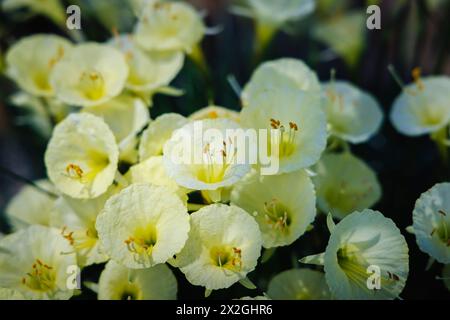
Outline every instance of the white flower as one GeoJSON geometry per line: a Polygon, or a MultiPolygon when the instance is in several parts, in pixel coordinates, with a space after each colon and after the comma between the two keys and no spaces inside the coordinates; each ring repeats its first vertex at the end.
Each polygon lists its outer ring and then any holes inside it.
{"type": "Polygon", "coordinates": [[[369,94],[344,81],[334,81],[323,85],[324,95],[326,101],[324,105],[328,120],[329,128],[331,134],[344,140],[353,143],[361,143],[366,141],[374,135],[379,129],[383,120],[383,114],[380,107],[375,99],[369,94]]]}
{"type": "Polygon", "coordinates": [[[122,92],[129,73],[128,66],[124,55],[118,50],[110,46],[93,43],[84,43],[75,47],[56,64],[50,78],[50,83],[55,89],[57,97],[64,102],[73,105],[86,107],[101,104],[117,96],[122,92]]]}
{"type": "Polygon", "coordinates": [[[257,224],[254,219],[239,207],[216,204],[202,208],[191,215],[191,229],[187,243],[183,250],[176,258],[176,264],[185,275],[188,281],[194,285],[202,286],[209,290],[228,288],[233,284],[245,278],[248,273],[255,269],[261,249],[261,235],[257,224]]]}
{"type": "MultiPolygon", "coordinates": [[[[303,91],[290,87],[280,88],[273,90],[266,90],[256,94],[249,100],[249,104],[241,112],[241,121],[244,126],[255,129],[266,129],[268,138],[267,157],[277,157],[279,161],[279,174],[296,171],[310,166],[317,162],[326,146],[327,134],[325,113],[321,110],[321,102],[320,95],[312,92],[303,91]]],[[[261,140],[259,145],[261,149],[261,140]]]]}
{"type": "Polygon", "coordinates": [[[190,227],[187,209],[179,197],[166,187],[143,184],[133,184],[112,197],[107,201],[103,210],[97,219],[96,226],[102,246],[107,254],[115,261],[129,268],[136,269],[147,268],[165,262],[181,251],[187,239],[190,227]]]}
{"type": "Polygon", "coordinates": [[[160,116],[150,123],[147,129],[142,134],[140,143],[139,148],[139,154],[140,162],[153,156],[159,156],[163,154],[164,145],[171,137],[173,132],[177,129],[179,129],[189,122],[186,118],[178,114],[174,113],[167,113],[160,116]]]}
{"type": "Polygon", "coordinates": [[[17,290],[27,299],[69,299],[72,295],[74,291],[67,288],[67,282],[68,276],[67,271],[69,267],[76,266],[76,254],[66,254],[71,250],[70,246],[57,230],[43,226],[35,225],[19,231],[5,237],[0,240],[0,248],[2,249],[0,253],[0,287],[17,290]],[[2,252],[7,250],[7,254],[2,252]]]}
{"type": "Polygon", "coordinates": [[[181,50],[190,53],[193,49],[203,38],[206,29],[200,15],[190,4],[179,2],[161,2],[151,2],[143,8],[143,10],[135,29],[135,39],[138,44],[146,50],[157,51],[166,51],[181,50]]]}
{"type": "Polygon", "coordinates": [[[177,289],[177,281],[171,270],[165,265],[161,264],[150,268],[139,270],[130,270],[113,261],[109,261],[100,276],[98,298],[100,300],[172,300],[176,299],[177,289]]]}
{"type": "Polygon", "coordinates": [[[168,85],[180,71],[183,66],[184,60],[184,56],[182,52],[177,51],[155,52],[146,52],[136,45],[134,40],[131,35],[125,35],[114,38],[110,43],[123,52],[126,58],[129,68],[129,73],[126,86],[130,90],[143,93],[156,91],[160,88],[168,85]]]}
{"type": "Polygon", "coordinates": [[[330,215],[327,220],[331,235],[325,253],[304,258],[300,261],[307,263],[323,264],[325,269],[325,277],[333,297],[337,299],[352,299],[356,300],[375,299],[393,299],[398,297],[405,285],[409,270],[408,262],[409,258],[407,243],[392,220],[383,216],[380,212],[367,209],[360,212],[354,212],[343,219],[340,223],[335,226],[330,215]]]}
{"type": "Polygon", "coordinates": [[[6,58],[7,69],[6,72],[9,77],[16,81],[21,89],[31,94],[46,97],[54,96],[54,92],[55,86],[51,84],[49,78],[52,71],[56,65],[63,57],[69,53],[72,47],[71,43],[64,38],[55,35],[45,34],[38,34],[21,39],[11,47],[7,53],[6,58]]]}
{"type": "Polygon", "coordinates": [[[327,300],[331,299],[331,295],[325,279],[324,273],[308,269],[289,269],[278,274],[269,282],[267,294],[270,298],[276,300],[327,300]]]}
{"type": "Polygon", "coordinates": [[[245,177],[234,186],[231,195],[231,202],[235,205],[240,207],[256,218],[262,234],[263,246],[267,248],[290,245],[302,235],[304,234],[307,228],[314,220],[316,214],[315,203],[315,194],[314,187],[307,173],[302,170],[291,173],[274,176],[261,176],[255,171],[245,177]]]}
{"type": "Polygon", "coordinates": [[[450,77],[446,76],[434,76],[421,79],[417,75],[415,83],[409,85],[403,89],[403,91],[395,101],[390,115],[392,123],[397,130],[403,134],[410,136],[416,136],[433,133],[443,128],[449,124],[450,118],[450,110],[449,106],[450,94],[450,77]]]}
{"type": "Polygon", "coordinates": [[[255,98],[260,94],[269,91],[273,91],[278,89],[289,88],[301,91],[314,92],[314,94],[318,94],[321,89],[319,81],[315,72],[308,67],[303,61],[291,58],[284,58],[267,62],[260,65],[253,74],[250,80],[246,85],[243,90],[241,98],[244,107],[250,104],[253,104],[251,100],[255,98]]]}
{"type": "Polygon", "coordinates": [[[332,213],[334,217],[341,219],[356,210],[361,210],[372,207],[381,197],[381,187],[374,171],[361,160],[349,153],[341,154],[325,154],[314,169],[317,175],[312,178],[317,190],[317,204],[319,209],[325,213],[332,213]]]}
{"type": "Polygon", "coordinates": [[[63,193],[75,198],[94,198],[104,193],[113,182],[117,168],[119,152],[114,135],[102,119],[93,115],[86,113],[72,114],[55,127],[52,137],[49,142],[45,155],[45,162],[49,178],[54,184],[57,189],[63,193]]]}
{"type": "MultiPolygon", "coordinates": [[[[9,202],[5,212],[10,223],[15,230],[21,229],[35,224],[47,226],[51,226],[52,215],[52,211],[56,198],[47,193],[32,186],[27,185],[20,190],[9,202]]],[[[39,187],[52,193],[55,193],[55,187],[47,180],[39,180],[35,182],[39,187]]]]}
{"type": "Polygon", "coordinates": [[[220,188],[229,187],[239,180],[250,171],[250,165],[246,163],[245,159],[239,159],[236,155],[239,151],[236,139],[227,139],[227,130],[235,130],[240,128],[238,124],[228,119],[217,119],[213,120],[204,120],[191,122],[174,132],[171,139],[164,146],[164,163],[167,174],[180,185],[189,189],[207,191],[208,194],[212,201],[220,201],[220,188]]]}
{"type": "Polygon", "coordinates": [[[417,242],[420,249],[441,263],[450,264],[450,183],[440,183],[421,195],[416,202],[413,214],[413,227],[417,242]]]}

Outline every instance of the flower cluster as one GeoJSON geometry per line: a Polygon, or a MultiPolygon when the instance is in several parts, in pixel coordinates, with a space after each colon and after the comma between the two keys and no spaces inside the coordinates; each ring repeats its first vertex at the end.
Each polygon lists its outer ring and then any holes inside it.
{"type": "MultiPolygon", "coordinates": [[[[199,12],[185,2],[151,1],[134,2],[139,17],[131,34],[115,34],[105,43],[89,42],[73,43],[60,36],[45,34],[32,35],[17,41],[6,54],[6,73],[20,88],[12,100],[17,104],[31,105],[36,112],[45,112],[51,131],[44,158],[48,177],[25,187],[9,202],[6,213],[13,232],[0,239],[0,299],[68,299],[85,290],[94,290],[100,299],[177,299],[177,276],[183,276],[193,286],[203,287],[206,296],[239,283],[250,290],[258,288],[265,294],[256,299],[394,299],[399,297],[408,278],[409,266],[408,246],[400,231],[391,219],[371,209],[381,198],[382,190],[376,174],[369,165],[352,153],[351,146],[366,142],[378,132],[383,121],[381,107],[374,97],[349,82],[332,79],[321,83],[315,71],[299,59],[286,58],[265,62],[259,65],[241,92],[242,109],[238,112],[213,104],[186,117],[176,113],[165,113],[152,120],[149,111],[156,93],[179,95],[183,91],[169,86],[183,66],[185,58],[199,59],[199,43],[208,31],[199,12]],[[277,248],[291,246],[307,233],[314,233],[317,225],[325,221],[330,233],[325,252],[301,258],[302,267],[280,272],[266,285],[253,276],[255,269],[262,268],[277,248]],[[224,138],[230,130],[259,133],[254,141],[260,156],[250,161],[250,145],[224,138]],[[83,282],[83,269],[93,265],[105,266],[97,283],[83,282]],[[275,159],[279,165],[275,173],[265,174],[262,158],[275,159]],[[71,266],[80,277],[70,278],[71,266]],[[187,155],[191,161],[174,161],[187,155]],[[242,162],[238,154],[249,155],[242,162]]],[[[450,80],[446,77],[417,78],[413,85],[404,88],[394,105],[391,118],[398,131],[410,135],[446,133],[440,143],[448,143],[450,80]]],[[[419,248],[441,263],[450,264],[450,184],[442,183],[424,193],[417,202],[413,214],[413,229],[419,248]]],[[[298,19],[314,10],[314,1],[266,1],[248,0],[246,8],[234,9],[256,19],[261,37],[266,39],[289,21],[298,19]]]]}

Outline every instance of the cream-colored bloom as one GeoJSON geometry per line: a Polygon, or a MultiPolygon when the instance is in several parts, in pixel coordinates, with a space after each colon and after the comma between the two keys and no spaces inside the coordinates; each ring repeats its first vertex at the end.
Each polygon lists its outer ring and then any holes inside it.
{"type": "Polygon", "coordinates": [[[374,171],[361,160],[349,153],[324,155],[314,169],[317,175],[312,178],[317,190],[317,203],[320,210],[325,213],[332,213],[334,217],[341,219],[354,211],[372,207],[381,198],[381,187],[374,171]]]}
{"type": "Polygon", "coordinates": [[[113,261],[109,261],[106,265],[104,270],[101,274],[99,282],[98,300],[172,300],[176,299],[177,289],[177,282],[175,277],[170,269],[166,265],[162,264],[150,268],[139,270],[131,270],[113,261]]]}
{"type": "Polygon", "coordinates": [[[61,234],[68,242],[72,247],[71,251],[77,254],[79,265],[83,267],[104,262],[108,260],[108,256],[103,251],[100,245],[97,231],[95,227],[96,218],[103,208],[106,201],[114,192],[112,187],[109,191],[94,199],[75,199],[67,197],[60,197],[56,202],[53,211],[53,226],[60,228],[61,234]]]}
{"type": "Polygon", "coordinates": [[[119,152],[114,135],[102,119],[93,115],[86,113],[79,114],[71,114],[66,119],[56,126],[47,148],[45,155],[45,162],[49,178],[54,183],[56,188],[63,193],[75,198],[94,198],[104,193],[113,182],[117,168],[119,152]]]}
{"type": "Polygon", "coordinates": [[[70,42],[64,38],[55,35],[45,34],[39,34],[26,37],[21,39],[10,48],[6,55],[7,75],[15,81],[22,90],[34,95],[47,97],[55,95],[55,86],[50,83],[50,75],[59,61],[71,51],[72,46],[70,42]]]}
{"type": "Polygon", "coordinates": [[[450,110],[449,106],[450,94],[450,77],[446,76],[434,76],[421,79],[416,77],[416,82],[405,87],[400,95],[394,102],[390,116],[392,123],[397,130],[403,134],[410,136],[417,136],[432,133],[441,129],[448,125],[450,121],[450,110]]]}
{"type": "Polygon", "coordinates": [[[205,33],[206,29],[200,15],[190,4],[181,2],[161,2],[150,2],[143,10],[135,29],[135,39],[138,44],[146,50],[155,51],[174,51],[181,50],[190,53],[193,49],[202,39],[205,33]]]}
{"type": "Polygon", "coordinates": [[[450,264],[450,183],[440,183],[421,195],[416,202],[413,214],[413,228],[419,248],[441,263],[450,264]]]}
{"type": "Polygon", "coordinates": [[[366,25],[367,17],[366,13],[361,10],[347,10],[347,13],[338,15],[334,14],[340,9],[331,9],[332,16],[328,19],[315,24],[314,28],[311,33],[314,38],[328,46],[337,54],[342,57],[349,66],[354,67],[359,60],[365,44],[366,25]]]}
{"type": "Polygon", "coordinates": [[[269,0],[246,0],[250,11],[249,14],[262,23],[276,27],[280,27],[288,22],[297,21],[314,11],[315,7],[315,0],[279,0],[275,1],[269,0]]]}
{"type": "MultiPolygon", "coordinates": [[[[279,159],[279,173],[287,173],[311,166],[318,161],[326,145],[327,136],[326,119],[325,115],[321,108],[321,102],[320,95],[310,92],[298,90],[291,87],[281,88],[274,90],[267,90],[257,93],[249,100],[249,104],[241,112],[241,123],[248,128],[267,130],[267,138],[269,142],[267,148],[267,157],[275,157],[279,159]]],[[[260,140],[259,149],[263,145],[260,140]]]]}
{"type": "Polygon", "coordinates": [[[164,186],[169,188],[173,192],[180,196],[181,199],[186,203],[188,199],[187,194],[190,191],[178,185],[167,173],[163,163],[163,156],[155,156],[151,157],[144,161],[131,167],[127,176],[131,183],[131,184],[142,183],[148,183],[159,186],[164,186]]]}
{"type": "Polygon", "coordinates": [[[379,105],[375,99],[369,94],[361,90],[349,83],[344,81],[334,81],[329,83],[325,83],[323,86],[325,101],[324,105],[327,116],[330,133],[335,136],[352,143],[361,143],[366,141],[374,135],[379,129],[383,120],[383,114],[379,105]]]}
{"type": "Polygon", "coordinates": [[[150,123],[147,129],[143,132],[140,143],[139,148],[139,154],[140,162],[153,156],[159,156],[163,154],[164,145],[171,137],[173,132],[178,129],[182,127],[189,122],[186,118],[178,114],[174,113],[167,113],[160,116],[150,123]]]}
{"type": "Polygon", "coordinates": [[[64,8],[61,3],[61,0],[5,0],[2,3],[2,8],[5,12],[25,8],[29,9],[31,12],[44,15],[48,17],[58,24],[65,24],[66,18],[66,14],[64,8]]]}
{"type": "Polygon", "coordinates": [[[190,120],[195,120],[218,119],[229,119],[234,121],[238,123],[240,122],[240,116],[239,112],[222,107],[218,106],[209,106],[204,108],[203,108],[191,114],[189,117],[190,120]]]}
{"type": "MultiPolygon", "coordinates": [[[[52,209],[56,199],[49,194],[32,186],[24,186],[9,202],[5,212],[10,223],[14,230],[21,229],[35,224],[47,226],[51,226],[52,214],[52,209]]],[[[54,186],[47,180],[39,180],[34,182],[41,188],[50,192],[54,193],[56,192],[54,186]]]]}
{"type": "Polygon", "coordinates": [[[109,127],[113,133],[119,146],[120,152],[120,160],[132,163],[137,162],[138,154],[137,147],[139,142],[137,134],[147,125],[150,120],[150,114],[147,107],[140,98],[137,98],[127,94],[123,94],[115,98],[114,98],[103,104],[83,109],[82,112],[87,112],[95,115],[103,119],[109,127]]]}
{"type": "Polygon", "coordinates": [[[214,120],[204,120],[191,122],[174,132],[171,139],[164,145],[164,162],[167,174],[180,185],[189,189],[206,191],[214,203],[220,200],[220,189],[234,184],[250,171],[250,165],[241,160],[236,156],[238,145],[237,139],[227,139],[227,130],[235,130],[240,128],[238,124],[228,119],[216,119],[214,120]]]}
{"type": "Polygon", "coordinates": [[[191,229],[187,243],[183,250],[176,258],[176,264],[185,275],[187,279],[191,284],[205,287],[209,290],[214,290],[226,288],[245,278],[248,273],[255,269],[261,249],[261,235],[257,224],[254,219],[239,207],[215,204],[203,208],[191,215],[191,229]]]}
{"type": "Polygon", "coordinates": [[[134,40],[131,35],[124,35],[113,39],[111,42],[112,45],[124,53],[129,67],[129,73],[126,85],[127,88],[133,91],[144,93],[157,91],[159,88],[167,86],[175,77],[180,71],[183,66],[184,60],[184,56],[182,52],[178,51],[152,52],[146,52],[136,45],[134,40]]]}
{"type": "Polygon", "coordinates": [[[188,211],[180,198],[167,187],[157,186],[146,184],[134,184],[109,199],[102,212],[97,218],[96,227],[104,250],[113,260],[129,268],[138,269],[147,268],[165,262],[181,251],[187,239],[190,227],[188,211]]]}
{"type": "Polygon", "coordinates": [[[254,104],[250,101],[257,97],[258,95],[267,91],[272,91],[281,88],[290,88],[296,90],[319,93],[321,89],[319,81],[315,72],[308,67],[303,61],[297,59],[287,58],[283,58],[277,60],[266,62],[260,65],[253,74],[249,82],[244,88],[241,98],[244,107],[250,104],[254,104]]]}
{"type": "Polygon", "coordinates": [[[398,297],[405,285],[409,270],[409,259],[407,243],[392,220],[383,216],[380,212],[367,209],[360,212],[356,211],[346,217],[338,224],[334,225],[330,215],[327,220],[331,235],[325,253],[304,258],[300,261],[307,263],[323,264],[325,269],[325,277],[333,297],[337,299],[375,300],[382,299],[394,299],[398,297]]]}
{"type": "Polygon", "coordinates": [[[331,295],[328,286],[326,282],[324,273],[308,269],[290,269],[282,272],[278,274],[269,282],[267,294],[271,299],[278,300],[327,300],[331,299],[331,295]]]}
{"type": "Polygon", "coordinates": [[[314,220],[316,214],[315,203],[315,194],[314,187],[307,173],[302,170],[291,173],[274,176],[260,176],[258,172],[254,171],[236,184],[233,188],[231,195],[231,202],[235,205],[240,207],[250,214],[254,216],[261,230],[263,242],[263,246],[267,248],[290,245],[302,235],[304,234],[307,228],[314,220]]]}
{"type": "Polygon", "coordinates": [[[0,248],[3,249],[0,253],[0,287],[16,290],[22,294],[26,299],[68,299],[73,295],[73,290],[67,288],[67,283],[69,275],[67,271],[69,267],[76,266],[76,254],[64,254],[70,251],[70,246],[56,229],[35,225],[19,231],[3,238],[0,241],[0,248]]]}
{"type": "Polygon", "coordinates": [[[75,47],[56,64],[50,78],[50,83],[55,89],[57,97],[61,100],[69,104],[77,106],[91,106],[101,104],[119,95],[122,91],[125,85],[129,72],[127,63],[124,55],[118,50],[110,46],[93,43],[84,43],[75,47]]]}
{"type": "Polygon", "coordinates": [[[5,288],[0,288],[0,300],[25,300],[25,297],[17,290],[5,288]]]}

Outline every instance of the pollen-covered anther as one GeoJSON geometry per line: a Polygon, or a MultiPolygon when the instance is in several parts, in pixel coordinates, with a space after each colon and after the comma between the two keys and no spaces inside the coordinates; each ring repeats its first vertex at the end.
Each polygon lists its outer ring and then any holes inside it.
{"type": "Polygon", "coordinates": [[[67,228],[68,227],[64,226],[61,232],[61,235],[66,239],[69,241],[70,245],[74,245],[75,239],[74,241],[73,234],[75,232],[68,232],[66,233],[67,228]]]}
{"type": "Polygon", "coordinates": [[[231,262],[233,267],[237,267],[239,271],[240,270],[242,269],[242,250],[239,248],[233,247],[233,257],[231,262]]]}
{"type": "Polygon", "coordinates": [[[32,266],[31,271],[27,273],[21,280],[22,284],[27,286],[32,289],[40,291],[45,291],[53,288],[54,284],[55,275],[53,271],[53,267],[52,267],[38,259],[36,259],[32,266]]]}
{"type": "Polygon", "coordinates": [[[67,175],[71,178],[77,179],[81,179],[82,178],[84,173],[80,166],[75,164],[71,164],[73,163],[67,165],[66,170],[65,170],[67,175]]]}
{"type": "Polygon", "coordinates": [[[423,82],[421,79],[421,68],[419,67],[417,67],[412,70],[412,76],[414,80],[414,82],[420,91],[423,91],[425,87],[423,82]]]}

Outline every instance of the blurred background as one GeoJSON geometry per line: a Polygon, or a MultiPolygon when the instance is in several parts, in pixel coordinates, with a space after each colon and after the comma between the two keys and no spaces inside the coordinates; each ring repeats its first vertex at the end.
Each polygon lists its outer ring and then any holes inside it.
{"type": "MultiPolygon", "coordinates": [[[[394,220],[408,241],[410,252],[410,275],[402,299],[450,299],[450,294],[436,277],[441,274],[442,265],[437,264],[425,272],[428,256],[420,252],[413,236],[403,230],[412,223],[412,209],[420,194],[439,182],[450,181],[450,167],[442,161],[434,144],[428,137],[410,138],[401,135],[394,130],[387,117],[393,101],[401,90],[388,71],[388,65],[392,64],[406,84],[412,81],[411,70],[420,66],[423,75],[450,74],[450,0],[419,0],[343,1],[320,0],[314,13],[297,22],[286,25],[279,31],[263,53],[254,57],[254,26],[251,19],[230,13],[230,5],[236,3],[228,0],[191,0],[192,4],[205,13],[206,24],[211,27],[220,27],[221,33],[205,37],[202,46],[210,73],[206,76],[193,61],[187,60],[183,69],[172,85],[186,91],[183,97],[156,96],[151,111],[152,118],[166,112],[176,112],[187,115],[212,103],[236,110],[240,110],[240,102],[226,78],[232,75],[242,87],[248,80],[256,66],[262,61],[285,57],[300,58],[319,74],[320,81],[330,80],[330,69],[336,69],[336,79],[346,79],[374,95],[382,106],[386,116],[384,124],[378,135],[368,143],[352,147],[352,151],[367,162],[377,173],[383,189],[383,197],[375,208],[394,220]],[[381,8],[381,30],[367,30],[366,25],[366,9],[369,4],[378,4],[381,8]]],[[[17,87],[2,75],[0,81],[0,168],[5,168],[29,180],[46,177],[43,158],[48,136],[35,130],[28,120],[26,109],[12,106],[10,97],[17,87]]],[[[110,39],[113,27],[122,32],[131,32],[135,19],[132,9],[125,0],[61,1],[65,4],[77,3],[82,9],[82,30],[87,39],[101,42],[110,39]]],[[[260,279],[258,286],[264,289],[272,276],[284,270],[296,267],[298,258],[324,250],[328,237],[323,217],[317,217],[315,229],[288,248],[278,250],[269,262],[260,266],[249,277],[260,279]]],[[[23,10],[0,12],[0,51],[2,55],[16,41],[22,37],[37,33],[56,33],[64,36],[65,32],[52,19],[23,10]]],[[[25,183],[0,169],[0,231],[7,232],[9,227],[2,215],[8,201],[25,183]]],[[[203,289],[188,285],[176,270],[179,283],[179,298],[203,298],[203,289]]],[[[234,285],[223,297],[239,297],[256,293],[234,285]]],[[[99,266],[86,269],[83,280],[97,281],[99,266]]],[[[219,291],[213,298],[222,298],[219,291]]],[[[79,298],[89,298],[88,293],[79,298]]]]}

